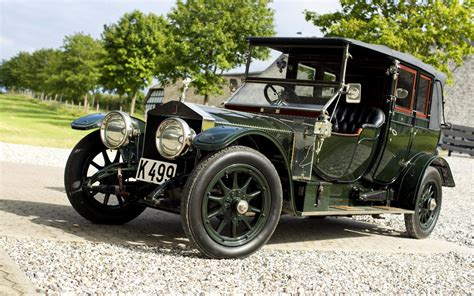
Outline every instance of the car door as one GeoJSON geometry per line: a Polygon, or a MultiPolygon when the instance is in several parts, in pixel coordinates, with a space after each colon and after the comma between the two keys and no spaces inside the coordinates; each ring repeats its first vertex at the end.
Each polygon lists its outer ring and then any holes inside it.
{"type": "Polygon", "coordinates": [[[413,110],[415,93],[415,89],[417,78],[417,71],[404,65],[400,65],[399,74],[394,87],[394,95],[397,95],[397,89],[403,89],[409,93],[405,98],[397,98],[392,115],[388,134],[385,148],[382,156],[375,171],[374,178],[377,181],[386,183],[394,180],[406,165],[410,155],[410,148],[412,140],[412,136],[414,129],[414,114],[413,110]]]}
{"type": "Polygon", "coordinates": [[[419,75],[417,87],[416,98],[414,105],[414,131],[410,148],[409,159],[419,153],[432,154],[434,151],[437,145],[439,137],[439,125],[430,125],[431,117],[430,110],[431,98],[433,91],[433,79],[427,74],[423,73],[419,75]]]}

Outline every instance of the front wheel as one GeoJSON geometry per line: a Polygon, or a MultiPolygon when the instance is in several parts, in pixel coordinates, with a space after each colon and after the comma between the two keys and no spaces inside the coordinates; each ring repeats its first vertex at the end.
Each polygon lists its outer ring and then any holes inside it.
{"type": "MultiPolygon", "coordinates": [[[[68,159],[65,170],[65,175],[64,179],[66,192],[69,200],[74,209],[82,216],[93,223],[102,224],[123,224],[135,218],[143,212],[145,207],[132,203],[130,196],[119,194],[111,189],[119,187],[119,183],[117,174],[112,174],[97,180],[88,187],[86,185],[97,172],[111,166],[117,165],[123,159],[119,150],[110,150],[104,146],[100,138],[99,131],[94,131],[82,139],[73,149],[68,159]],[[104,192],[103,188],[109,188],[104,192]]],[[[122,177],[124,189],[131,186],[133,177],[128,172],[124,172],[122,177]]]]}
{"type": "Polygon", "coordinates": [[[415,205],[415,214],[405,214],[405,223],[408,235],[413,238],[419,239],[428,237],[433,230],[439,217],[442,201],[442,182],[440,174],[436,168],[428,167],[425,172],[419,190],[415,205]]]}
{"type": "Polygon", "coordinates": [[[182,224],[187,236],[200,252],[211,258],[240,258],[245,257],[261,248],[269,239],[273,233],[279,220],[282,206],[282,189],[280,180],[277,172],[270,160],[256,150],[241,146],[233,146],[222,150],[204,159],[194,170],[188,179],[181,202],[181,210],[182,224]]]}

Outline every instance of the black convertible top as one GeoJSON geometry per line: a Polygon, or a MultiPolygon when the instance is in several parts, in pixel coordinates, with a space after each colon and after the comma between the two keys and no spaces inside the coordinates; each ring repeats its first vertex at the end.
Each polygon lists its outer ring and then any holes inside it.
{"type": "Polygon", "coordinates": [[[251,45],[260,45],[269,47],[282,52],[287,52],[289,47],[338,46],[343,46],[347,44],[379,53],[396,59],[420,69],[432,75],[444,84],[447,76],[443,73],[436,70],[433,66],[426,64],[409,54],[393,50],[386,46],[366,43],[355,39],[334,37],[325,37],[321,38],[315,37],[249,37],[248,40],[251,45]]]}

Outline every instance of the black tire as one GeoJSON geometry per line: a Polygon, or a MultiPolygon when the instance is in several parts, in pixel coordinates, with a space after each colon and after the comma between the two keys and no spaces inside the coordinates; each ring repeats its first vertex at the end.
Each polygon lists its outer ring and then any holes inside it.
{"type": "Polygon", "coordinates": [[[259,250],[270,238],[278,223],[282,207],[282,187],[277,171],[269,159],[256,150],[242,146],[231,146],[207,157],[193,170],[185,186],[181,202],[181,216],[183,228],[191,243],[205,256],[218,259],[225,258],[243,258],[259,250]],[[248,209],[244,211],[238,207],[242,200],[248,209]],[[218,196],[219,192],[224,196],[218,196]],[[227,231],[228,235],[222,234],[227,231]],[[213,203],[214,208],[210,208],[213,203]]]}
{"type": "Polygon", "coordinates": [[[433,230],[439,217],[442,203],[442,180],[439,171],[432,167],[428,167],[425,172],[420,186],[415,204],[414,214],[404,214],[406,228],[407,232],[410,237],[420,239],[428,237],[433,230]],[[435,209],[430,208],[430,204],[433,198],[436,205],[435,209]]]}
{"type": "MultiPolygon", "coordinates": [[[[101,141],[99,131],[94,131],[82,139],[73,149],[69,157],[66,165],[64,179],[66,192],[69,200],[74,209],[84,218],[96,224],[110,224],[114,225],[121,224],[131,221],[138,216],[144,211],[145,207],[138,205],[126,200],[115,195],[110,195],[105,202],[105,194],[102,203],[98,200],[92,192],[83,189],[83,184],[86,179],[89,168],[96,157],[103,152],[106,153],[107,149],[101,141]],[[115,205],[109,204],[109,198],[112,196],[118,202],[115,205]]],[[[106,156],[104,154],[104,166],[106,156]]],[[[106,184],[110,186],[115,184],[106,184]]]]}

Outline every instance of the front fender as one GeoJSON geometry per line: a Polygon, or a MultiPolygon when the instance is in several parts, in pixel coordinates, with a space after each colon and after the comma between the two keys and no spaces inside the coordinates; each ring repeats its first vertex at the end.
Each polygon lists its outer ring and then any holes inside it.
{"type": "Polygon", "coordinates": [[[82,130],[87,130],[92,129],[99,128],[102,121],[106,114],[100,113],[96,113],[98,114],[90,114],[79,118],[74,120],[71,124],[71,128],[73,129],[82,130]]]}
{"type": "Polygon", "coordinates": [[[220,150],[228,146],[232,143],[241,138],[248,136],[256,135],[261,136],[266,138],[275,144],[281,152],[283,156],[286,156],[281,146],[274,138],[263,132],[257,129],[244,127],[219,126],[212,128],[208,129],[202,132],[193,139],[193,146],[200,150],[209,151],[215,151],[220,150]]]}
{"type": "Polygon", "coordinates": [[[416,201],[425,170],[430,166],[436,168],[440,173],[442,180],[442,186],[450,187],[454,187],[455,183],[449,165],[445,159],[437,156],[423,154],[413,159],[402,175],[399,182],[397,182],[398,189],[397,194],[398,199],[403,207],[413,209],[416,201]]]}
{"type": "MultiPolygon", "coordinates": [[[[103,119],[107,114],[102,113],[98,113],[96,114],[90,114],[79,118],[74,120],[71,124],[71,128],[73,129],[82,130],[87,130],[92,129],[99,128],[101,124],[103,119]]],[[[135,117],[131,117],[133,121],[135,121],[141,132],[143,133],[145,129],[145,122],[135,117]]]]}
{"type": "Polygon", "coordinates": [[[218,127],[211,128],[202,132],[193,139],[193,146],[197,149],[205,151],[215,151],[220,150],[230,145],[236,141],[242,139],[244,143],[255,144],[255,148],[271,160],[274,160],[275,156],[280,155],[279,161],[274,162],[275,167],[282,179],[282,185],[287,195],[285,201],[287,206],[284,206],[284,211],[294,214],[296,214],[296,208],[294,204],[294,192],[289,157],[289,152],[284,149],[280,141],[279,141],[267,132],[260,130],[256,128],[246,127],[218,126],[218,127]]]}

